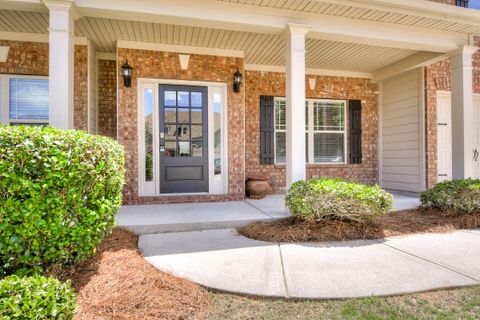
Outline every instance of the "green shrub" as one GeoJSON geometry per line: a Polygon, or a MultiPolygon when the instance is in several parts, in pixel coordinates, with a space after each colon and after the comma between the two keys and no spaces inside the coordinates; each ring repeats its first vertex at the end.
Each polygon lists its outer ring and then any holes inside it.
{"type": "Polygon", "coordinates": [[[47,278],[40,276],[26,277],[10,276],[0,281],[0,319],[8,320],[13,319],[63,319],[61,320],[73,319],[76,308],[76,296],[69,283],[62,283],[53,278],[47,278]]]}
{"type": "Polygon", "coordinates": [[[64,266],[79,262],[91,255],[104,236],[110,232],[114,224],[114,218],[122,199],[121,190],[124,183],[124,152],[122,147],[110,138],[91,135],[81,131],[64,131],[49,127],[38,127],[19,126],[15,127],[0,127],[0,273],[8,274],[15,273],[24,274],[47,269],[53,266],[64,266]]]}
{"type": "Polygon", "coordinates": [[[325,178],[319,179],[316,178],[305,181],[302,180],[294,183],[288,191],[286,198],[286,205],[292,214],[304,220],[317,221],[322,221],[332,219],[361,222],[370,222],[389,211],[393,203],[393,196],[382,189],[378,186],[370,186],[346,181],[339,179],[331,179],[325,178]]]}
{"type": "Polygon", "coordinates": [[[480,179],[465,179],[461,180],[445,181],[437,184],[432,188],[421,193],[421,203],[424,208],[435,208],[444,211],[451,210],[466,213],[471,213],[480,211],[480,179]]]}

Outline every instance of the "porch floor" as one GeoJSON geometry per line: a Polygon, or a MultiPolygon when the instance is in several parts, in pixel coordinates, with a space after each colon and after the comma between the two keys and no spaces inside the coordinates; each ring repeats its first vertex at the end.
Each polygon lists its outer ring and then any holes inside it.
{"type": "MultiPolygon", "coordinates": [[[[117,216],[117,225],[128,229],[138,235],[147,234],[204,230],[214,229],[235,228],[257,221],[267,221],[290,216],[284,205],[284,195],[272,195],[260,200],[253,200],[247,199],[242,201],[201,203],[123,206],[117,216]]],[[[418,197],[401,194],[394,194],[394,210],[402,210],[416,207],[419,203],[418,197]]]]}

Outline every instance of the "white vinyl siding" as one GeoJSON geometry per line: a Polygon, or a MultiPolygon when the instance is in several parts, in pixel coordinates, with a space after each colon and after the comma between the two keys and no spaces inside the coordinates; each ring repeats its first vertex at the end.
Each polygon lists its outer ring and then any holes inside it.
{"type": "Polygon", "coordinates": [[[425,173],[423,156],[424,152],[423,139],[424,122],[423,117],[423,75],[422,70],[416,69],[388,79],[382,83],[381,130],[381,183],[384,188],[395,190],[418,192],[423,191],[425,184],[425,173]]]}

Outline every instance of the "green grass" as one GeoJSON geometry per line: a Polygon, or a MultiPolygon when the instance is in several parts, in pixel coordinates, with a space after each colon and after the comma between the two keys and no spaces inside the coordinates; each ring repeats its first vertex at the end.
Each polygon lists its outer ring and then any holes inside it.
{"type": "Polygon", "coordinates": [[[403,296],[382,298],[374,297],[359,299],[320,301],[296,301],[275,300],[241,297],[227,294],[211,293],[212,302],[205,319],[260,319],[264,320],[293,319],[329,319],[362,320],[395,320],[399,319],[404,320],[424,319],[455,320],[461,319],[472,320],[480,319],[480,287],[465,288],[407,295],[403,296]]]}

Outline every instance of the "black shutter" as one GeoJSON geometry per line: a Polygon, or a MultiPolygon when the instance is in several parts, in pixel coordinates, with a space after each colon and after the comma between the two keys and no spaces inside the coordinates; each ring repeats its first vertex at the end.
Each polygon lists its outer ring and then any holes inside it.
{"type": "Polygon", "coordinates": [[[260,96],[260,164],[274,164],[274,101],[274,96],[260,96]]]}
{"type": "Polygon", "coordinates": [[[362,163],[362,140],[361,117],[361,110],[362,108],[360,100],[350,100],[349,103],[349,163],[354,164],[358,164],[362,163]]]}

